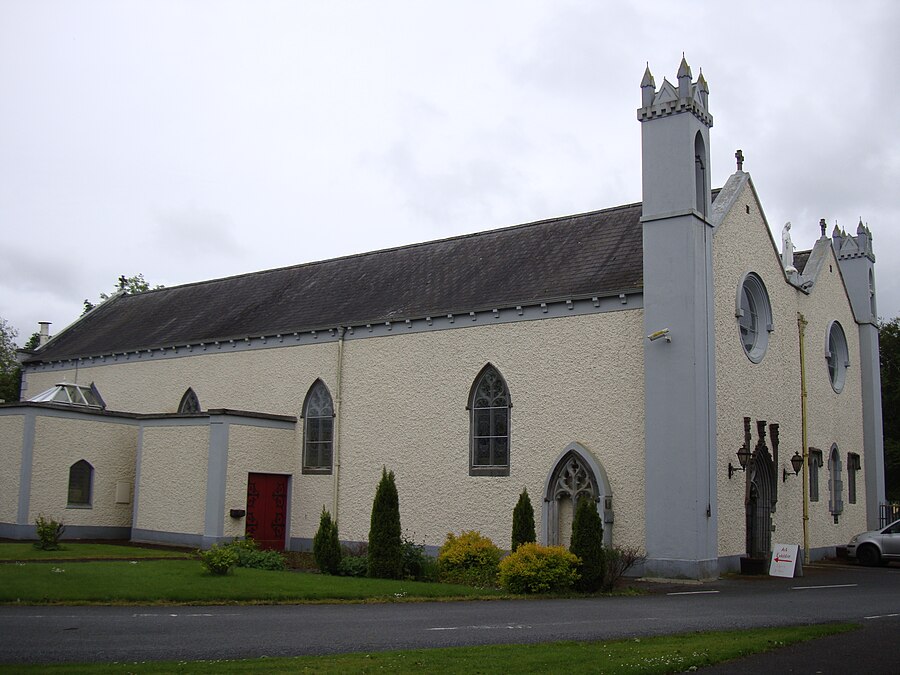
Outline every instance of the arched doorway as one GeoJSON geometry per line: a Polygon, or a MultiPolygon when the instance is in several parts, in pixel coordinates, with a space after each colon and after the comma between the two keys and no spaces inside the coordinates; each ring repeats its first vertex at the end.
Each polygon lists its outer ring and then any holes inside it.
{"type": "Polygon", "coordinates": [[[542,511],[543,541],[548,545],[560,545],[568,548],[571,538],[571,530],[575,507],[579,499],[586,497],[596,502],[604,524],[604,544],[609,546],[611,542],[612,514],[612,498],[609,483],[605,472],[599,462],[584,447],[577,443],[572,443],[558,456],[546,481],[542,511]]]}
{"type": "Polygon", "coordinates": [[[748,481],[746,507],[746,547],[748,558],[768,559],[771,549],[772,512],[775,508],[776,475],[774,465],[767,448],[763,446],[756,449],[747,467],[748,481]]]}

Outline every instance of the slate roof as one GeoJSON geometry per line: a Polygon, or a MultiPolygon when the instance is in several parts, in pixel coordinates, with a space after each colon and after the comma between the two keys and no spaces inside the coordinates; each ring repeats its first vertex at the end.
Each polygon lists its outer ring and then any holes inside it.
{"type": "Polygon", "coordinates": [[[37,362],[188,344],[413,318],[584,297],[609,295],[642,289],[642,254],[641,203],[419,244],[150,291],[134,295],[122,295],[104,303],[58,335],[25,362],[37,362]]]}

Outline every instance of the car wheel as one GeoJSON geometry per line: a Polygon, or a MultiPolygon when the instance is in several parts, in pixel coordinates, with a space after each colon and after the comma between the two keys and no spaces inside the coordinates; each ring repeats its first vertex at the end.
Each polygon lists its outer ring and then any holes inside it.
{"type": "Polygon", "coordinates": [[[857,558],[862,565],[871,566],[879,565],[880,559],[880,555],[877,549],[871,545],[867,545],[860,547],[857,551],[857,558]]]}

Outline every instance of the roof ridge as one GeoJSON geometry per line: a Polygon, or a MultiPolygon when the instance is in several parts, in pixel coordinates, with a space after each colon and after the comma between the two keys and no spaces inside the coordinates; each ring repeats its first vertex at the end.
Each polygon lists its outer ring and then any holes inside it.
{"type": "Polygon", "coordinates": [[[139,293],[123,295],[123,299],[153,293],[200,286],[257,275],[280,272],[336,262],[369,257],[375,255],[396,251],[409,250],[441,243],[466,240],[475,237],[530,228],[558,221],[562,221],[581,217],[592,216],[641,206],[642,202],[638,201],[612,207],[548,218],[486,230],[455,235],[443,238],[429,240],[329,258],[264,269],[209,279],[195,281],[152,289],[139,293]]]}

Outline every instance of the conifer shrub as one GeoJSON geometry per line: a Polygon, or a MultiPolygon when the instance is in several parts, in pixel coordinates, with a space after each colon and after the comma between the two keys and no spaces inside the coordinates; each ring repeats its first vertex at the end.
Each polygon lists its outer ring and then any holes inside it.
{"type": "Polygon", "coordinates": [[[318,567],[321,572],[333,575],[337,574],[340,568],[342,554],[339,540],[337,523],[332,519],[330,513],[323,507],[319,527],[314,537],[313,544],[314,556],[318,567]]]}
{"type": "Polygon", "coordinates": [[[38,540],[34,545],[37,549],[49,551],[58,550],[61,548],[59,541],[66,528],[62,521],[57,521],[52,518],[45,518],[43,514],[39,514],[36,519],[35,523],[36,533],[38,540]]]}
{"type": "Polygon", "coordinates": [[[382,476],[374,496],[370,526],[368,548],[368,577],[397,579],[402,578],[401,531],[398,495],[393,471],[388,472],[383,466],[382,476]]]}
{"type": "Polygon", "coordinates": [[[524,594],[563,592],[570,590],[579,577],[577,570],[579,558],[561,546],[542,546],[535,543],[524,543],[499,563],[499,580],[502,587],[511,593],[524,594]]]}
{"type": "Polygon", "coordinates": [[[605,582],[605,557],[603,545],[603,529],[601,517],[597,510],[595,500],[588,498],[581,498],[578,502],[572,525],[572,537],[569,550],[581,560],[578,567],[579,579],[575,585],[576,590],[588,593],[599,591],[605,582]]]}
{"type": "Polygon", "coordinates": [[[534,511],[526,489],[523,490],[513,511],[513,520],[511,544],[511,550],[515,551],[521,543],[536,542],[536,536],[534,516],[534,511]]]}
{"type": "Polygon", "coordinates": [[[438,554],[438,570],[440,580],[449,583],[457,583],[480,587],[496,587],[498,566],[501,556],[501,551],[489,538],[476,531],[463,531],[458,537],[452,533],[448,533],[446,540],[438,554]]]}

